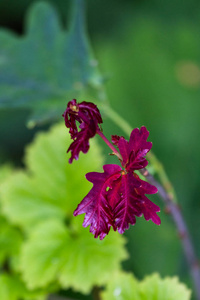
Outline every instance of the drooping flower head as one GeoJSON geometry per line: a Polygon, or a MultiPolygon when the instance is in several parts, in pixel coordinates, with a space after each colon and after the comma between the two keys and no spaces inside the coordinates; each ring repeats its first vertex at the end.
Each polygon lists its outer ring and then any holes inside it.
{"type": "Polygon", "coordinates": [[[68,163],[72,163],[73,159],[78,159],[80,151],[87,153],[89,149],[89,139],[95,136],[95,135],[99,129],[98,123],[99,125],[103,122],[99,111],[96,105],[90,102],[85,102],[77,103],[76,99],[72,99],[68,104],[63,116],[65,120],[65,124],[68,129],[69,127],[69,132],[73,140],[72,144],[68,148],[67,152],[71,151],[71,156],[68,163]],[[80,124],[79,127],[79,131],[77,127],[77,122],[80,124]]]}
{"type": "Polygon", "coordinates": [[[120,161],[122,166],[114,164],[103,165],[104,173],[92,172],[86,174],[86,179],[91,182],[93,186],[89,193],[83,199],[74,212],[74,216],[85,213],[83,225],[85,227],[90,226],[90,230],[94,235],[95,239],[99,236],[102,240],[109,232],[111,227],[116,230],[121,234],[132,225],[136,223],[136,217],[140,217],[143,215],[146,220],[151,220],[158,225],[160,224],[160,219],[157,214],[161,209],[147,198],[145,194],[153,194],[158,192],[156,187],[141,179],[135,171],[145,168],[148,164],[145,155],[151,150],[152,143],[147,141],[149,133],[144,125],[140,129],[136,128],[131,132],[129,142],[123,137],[112,135],[112,141],[114,146],[110,143],[99,129],[99,125],[102,121],[99,111],[93,103],[83,102],[77,105],[76,100],[70,101],[64,114],[65,122],[66,126],[70,129],[71,138],[74,140],[67,151],[71,151],[70,163],[74,158],[77,159],[80,151],[86,153],[89,148],[89,139],[95,135],[96,133],[100,135],[120,161]],[[80,131],[77,130],[76,121],[80,123],[80,131]],[[116,146],[120,152],[117,151],[116,146]]]}

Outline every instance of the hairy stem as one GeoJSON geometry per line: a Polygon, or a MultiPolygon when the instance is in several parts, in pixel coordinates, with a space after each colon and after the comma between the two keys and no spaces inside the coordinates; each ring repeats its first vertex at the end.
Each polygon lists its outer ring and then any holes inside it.
{"type": "Polygon", "coordinates": [[[189,234],[188,229],[182,215],[180,208],[176,203],[172,201],[171,194],[168,193],[162,185],[157,182],[153,176],[149,173],[147,169],[143,169],[139,172],[144,176],[145,176],[148,182],[157,187],[160,196],[167,208],[173,219],[177,229],[179,237],[180,237],[183,248],[190,270],[191,275],[193,280],[194,287],[196,292],[197,299],[200,300],[200,268],[198,260],[196,256],[194,248],[189,234]]]}
{"type": "Polygon", "coordinates": [[[97,132],[98,135],[99,133],[99,135],[110,148],[113,152],[114,156],[115,154],[122,162],[122,158],[121,155],[112,144],[99,129],[97,132]]]}

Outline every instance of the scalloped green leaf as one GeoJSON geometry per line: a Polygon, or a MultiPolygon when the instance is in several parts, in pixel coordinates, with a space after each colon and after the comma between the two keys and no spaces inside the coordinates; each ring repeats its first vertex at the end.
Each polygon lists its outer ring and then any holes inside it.
{"type": "Polygon", "coordinates": [[[0,299],[5,300],[20,300],[18,299],[25,300],[45,300],[47,297],[47,292],[38,290],[39,291],[28,291],[23,282],[17,277],[12,275],[2,274],[0,276],[0,299]]]}
{"type": "Polygon", "coordinates": [[[147,276],[140,284],[140,289],[141,299],[144,300],[190,300],[191,298],[191,291],[184,284],[179,281],[178,277],[166,277],[162,279],[159,274],[154,274],[150,276],[147,276]]]}
{"type": "Polygon", "coordinates": [[[139,283],[135,278],[132,273],[117,272],[112,276],[108,282],[108,283],[104,292],[102,292],[102,300],[141,300],[139,292],[139,283]]]}
{"type": "Polygon", "coordinates": [[[69,155],[66,154],[66,150],[70,142],[70,137],[64,125],[56,125],[48,133],[39,133],[32,144],[26,149],[25,163],[28,170],[22,171],[16,171],[1,186],[0,194],[3,212],[11,222],[26,229],[31,228],[37,223],[51,218],[66,219],[70,220],[73,216],[73,212],[77,205],[88,192],[90,185],[85,178],[85,174],[92,170],[99,170],[103,163],[103,159],[101,151],[94,141],[91,142],[91,148],[87,155],[80,155],[80,159],[72,164],[68,163],[69,155]]]}
{"type": "Polygon", "coordinates": [[[103,162],[101,151],[94,140],[87,155],[81,154],[79,160],[69,165],[66,149],[71,140],[64,125],[56,124],[49,132],[39,133],[32,144],[26,150],[25,163],[26,169],[17,171],[2,184],[0,194],[2,201],[2,209],[5,216],[15,225],[19,226],[26,234],[26,241],[22,244],[20,258],[17,262],[17,268],[21,273],[24,280],[29,289],[45,288],[54,283],[58,283],[64,288],[70,288],[87,294],[94,285],[105,284],[111,275],[120,268],[120,262],[128,257],[124,245],[125,241],[123,237],[116,232],[111,232],[105,241],[96,240],[82,225],[83,220],[82,216],[75,218],[73,212],[77,205],[88,192],[91,184],[86,180],[84,175],[90,171],[97,171],[101,169],[103,162]]]}
{"type": "Polygon", "coordinates": [[[157,274],[153,274],[149,276],[147,276],[144,280],[140,282],[135,279],[131,273],[126,273],[120,272],[111,278],[104,292],[102,292],[102,300],[155,300],[191,300],[191,292],[184,284],[180,283],[177,277],[167,277],[163,279],[157,274]]]}
{"type": "Polygon", "coordinates": [[[84,10],[84,0],[72,0],[71,22],[68,31],[64,30],[61,25],[57,14],[54,8],[46,2],[40,2],[33,5],[27,17],[26,28],[26,35],[22,37],[17,36],[5,30],[0,30],[0,107],[14,108],[12,107],[29,108],[33,111],[29,124],[31,126],[38,122],[59,118],[63,112],[65,108],[67,100],[76,97],[89,86],[96,87],[101,86],[101,79],[97,68],[97,64],[91,50],[85,28],[84,10]]]}
{"type": "Polygon", "coordinates": [[[24,280],[29,288],[42,288],[52,283],[57,279],[62,288],[72,288],[77,291],[88,294],[94,285],[104,285],[109,279],[120,267],[120,261],[127,258],[127,253],[124,247],[124,238],[115,232],[111,232],[108,238],[103,241],[98,240],[93,238],[89,232],[82,227],[82,222],[72,222],[68,229],[61,221],[52,219],[41,224],[36,227],[23,247],[21,258],[21,267],[24,280]]]}

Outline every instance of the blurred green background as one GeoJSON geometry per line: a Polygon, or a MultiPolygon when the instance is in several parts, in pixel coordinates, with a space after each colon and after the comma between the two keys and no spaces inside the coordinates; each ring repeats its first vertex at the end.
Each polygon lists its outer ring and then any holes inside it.
{"type": "MultiPolygon", "coordinates": [[[[101,72],[104,76],[109,100],[113,108],[118,112],[134,127],[146,126],[150,132],[150,141],[153,141],[153,151],[162,162],[174,186],[199,256],[200,258],[200,202],[199,198],[200,190],[200,161],[199,150],[200,120],[199,116],[200,110],[200,2],[193,0],[155,1],[141,0],[87,0],[87,16],[88,30],[101,72]]],[[[124,263],[126,269],[132,271],[140,278],[155,271],[160,272],[162,276],[178,274],[183,281],[190,283],[188,272],[179,240],[170,217],[164,213],[164,209],[157,196],[156,202],[162,207],[161,217],[163,224],[159,227],[139,219],[136,225],[126,232],[130,256],[130,260],[124,263]]],[[[15,111],[0,110],[0,162],[11,161],[17,165],[21,165],[25,145],[31,141],[36,131],[42,129],[38,127],[33,130],[28,130],[25,125],[27,111],[19,110],[15,111]]],[[[0,26],[11,29],[19,34],[23,34],[23,26],[26,12],[32,3],[37,1],[25,0],[0,0],[0,26]]],[[[56,8],[62,19],[64,26],[68,17],[68,12],[70,1],[64,0],[48,1],[56,8]]],[[[125,135],[122,131],[107,118],[103,124],[104,132],[108,136],[112,134],[125,135]]]]}

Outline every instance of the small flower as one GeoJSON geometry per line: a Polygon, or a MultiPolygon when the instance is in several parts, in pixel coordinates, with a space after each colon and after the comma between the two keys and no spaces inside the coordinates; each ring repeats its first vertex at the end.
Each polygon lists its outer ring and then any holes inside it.
{"type": "Polygon", "coordinates": [[[68,129],[69,127],[69,132],[73,141],[69,147],[67,152],[71,151],[71,156],[68,163],[72,163],[73,159],[78,159],[80,151],[87,153],[89,149],[89,139],[95,136],[95,135],[99,129],[99,124],[103,123],[100,112],[95,104],[89,102],[85,102],[77,103],[76,99],[72,99],[68,104],[63,116],[65,120],[65,124],[68,129]],[[76,122],[80,123],[79,128],[81,130],[78,130],[76,122]]]}
{"type": "Polygon", "coordinates": [[[144,194],[153,194],[157,192],[157,188],[145,181],[141,180],[137,174],[133,171],[141,169],[147,166],[148,162],[144,157],[151,148],[153,143],[147,141],[149,133],[144,125],[140,130],[137,128],[132,131],[129,142],[123,138],[125,137],[112,136],[112,141],[119,149],[121,156],[120,160],[123,168],[117,165],[113,164],[103,166],[104,173],[93,172],[86,174],[86,179],[94,184],[91,190],[85,197],[74,212],[74,217],[85,212],[85,217],[83,225],[85,227],[90,226],[90,230],[94,235],[95,239],[99,236],[101,240],[109,233],[111,226],[115,230],[122,234],[130,225],[134,225],[136,221],[136,217],[144,216],[146,220],[151,220],[158,225],[160,224],[160,218],[156,215],[160,210],[160,208],[148,199],[144,194]]]}

